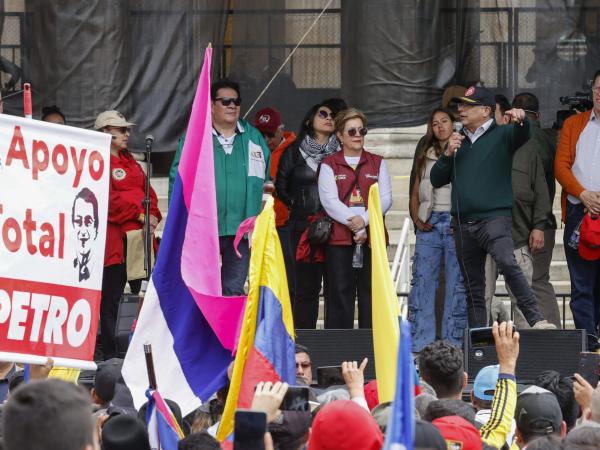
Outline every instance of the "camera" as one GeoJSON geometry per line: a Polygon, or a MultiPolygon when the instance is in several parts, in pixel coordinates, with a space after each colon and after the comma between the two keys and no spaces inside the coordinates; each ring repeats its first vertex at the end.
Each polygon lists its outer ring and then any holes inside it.
{"type": "Polygon", "coordinates": [[[593,108],[593,102],[590,90],[585,91],[578,91],[572,96],[563,96],[558,99],[562,105],[568,106],[569,109],[558,110],[556,113],[556,120],[553,126],[553,128],[560,130],[565,120],[572,115],[576,114],[578,112],[584,112],[593,108]]]}

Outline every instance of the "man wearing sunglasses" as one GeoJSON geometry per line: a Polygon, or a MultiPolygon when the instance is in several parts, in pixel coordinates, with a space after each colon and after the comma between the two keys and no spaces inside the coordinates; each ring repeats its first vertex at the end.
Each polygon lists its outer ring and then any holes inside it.
{"type": "MultiPolygon", "coordinates": [[[[261,211],[264,182],[269,180],[270,151],[261,133],[248,122],[240,118],[241,97],[239,83],[226,79],[215,81],[211,86],[211,103],[212,131],[214,155],[214,171],[216,190],[220,250],[221,256],[221,272],[222,294],[228,296],[244,295],[244,285],[248,272],[250,258],[248,241],[245,237],[239,244],[238,248],[241,258],[236,255],[233,244],[238,227],[243,220],[256,215],[261,211]]],[[[169,184],[169,197],[175,179],[185,136],[180,139],[178,150],[170,171],[169,184]]]]}

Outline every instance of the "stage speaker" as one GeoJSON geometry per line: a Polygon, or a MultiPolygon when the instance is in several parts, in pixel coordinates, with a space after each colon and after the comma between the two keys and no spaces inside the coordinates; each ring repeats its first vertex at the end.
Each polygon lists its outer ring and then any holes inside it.
{"type": "Polygon", "coordinates": [[[375,378],[375,366],[372,335],[372,329],[332,329],[324,330],[298,329],[296,332],[296,342],[307,347],[310,353],[313,373],[313,377],[316,381],[316,368],[322,366],[335,366],[340,365],[344,361],[357,361],[359,364],[366,356],[369,360],[365,372],[365,379],[369,380],[375,378]]]}
{"type": "Polygon", "coordinates": [[[121,299],[119,306],[116,327],[115,331],[117,352],[119,358],[124,358],[129,344],[129,337],[131,332],[131,328],[136,317],[137,316],[138,306],[140,299],[139,295],[135,294],[124,294],[121,299]]]}
{"type": "MultiPolygon", "coordinates": [[[[573,375],[578,370],[579,353],[586,350],[587,343],[585,330],[541,330],[525,329],[520,331],[520,350],[516,370],[517,382],[523,384],[532,384],[539,374],[546,370],[556,370],[564,377],[573,375]]],[[[469,381],[472,382],[481,368],[490,365],[498,364],[495,346],[491,345],[472,345],[468,330],[465,334],[464,351],[464,365],[469,377],[469,381]]]]}

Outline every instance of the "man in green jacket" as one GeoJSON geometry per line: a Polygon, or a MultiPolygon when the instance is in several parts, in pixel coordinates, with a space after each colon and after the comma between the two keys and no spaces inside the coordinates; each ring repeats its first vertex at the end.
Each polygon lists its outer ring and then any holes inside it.
{"type": "MultiPolygon", "coordinates": [[[[263,185],[269,178],[270,151],[261,133],[246,121],[240,118],[240,108],[241,100],[239,84],[230,80],[225,79],[214,82],[211,86],[211,110],[213,130],[214,168],[216,191],[219,237],[221,260],[221,279],[223,296],[244,295],[244,285],[249,269],[249,251],[248,240],[244,238],[237,247],[241,257],[237,256],[233,246],[234,239],[240,223],[247,218],[258,215],[261,209],[263,196],[263,185]]],[[[184,139],[182,137],[170,171],[169,184],[169,198],[177,172],[184,139]]]]}
{"type": "Polygon", "coordinates": [[[535,328],[556,328],[545,320],[539,310],[534,294],[517,263],[513,252],[512,227],[513,193],[511,183],[512,162],[515,151],[529,139],[530,123],[522,109],[511,109],[505,113],[511,118],[512,125],[497,126],[494,120],[495,100],[490,91],[481,87],[469,87],[463,97],[454,97],[454,101],[459,103],[459,114],[465,133],[453,133],[445,151],[431,170],[431,183],[436,188],[452,183],[452,210],[456,239],[457,255],[467,290],[467,307],[470,327],[487,327],[487,314],[484,296],[485,286],[485,254],[490,254],[504,275],[508,285],[517,299],[517,303],[529,325],[535,328]]]}

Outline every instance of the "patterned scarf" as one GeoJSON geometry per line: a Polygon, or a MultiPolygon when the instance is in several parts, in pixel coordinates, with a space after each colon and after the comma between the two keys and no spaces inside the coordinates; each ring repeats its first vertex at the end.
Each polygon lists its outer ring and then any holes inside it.
{"type": "Polygon", "coordinates": [[[307,163],[311,162],[315,165],[319,164],[328,156],[336,152],[341,148],[335,134],[332,134],[325,145],[321,145],[308,135],[306,135],[300,145],[300,149],[307,159],[307,163]]]}

